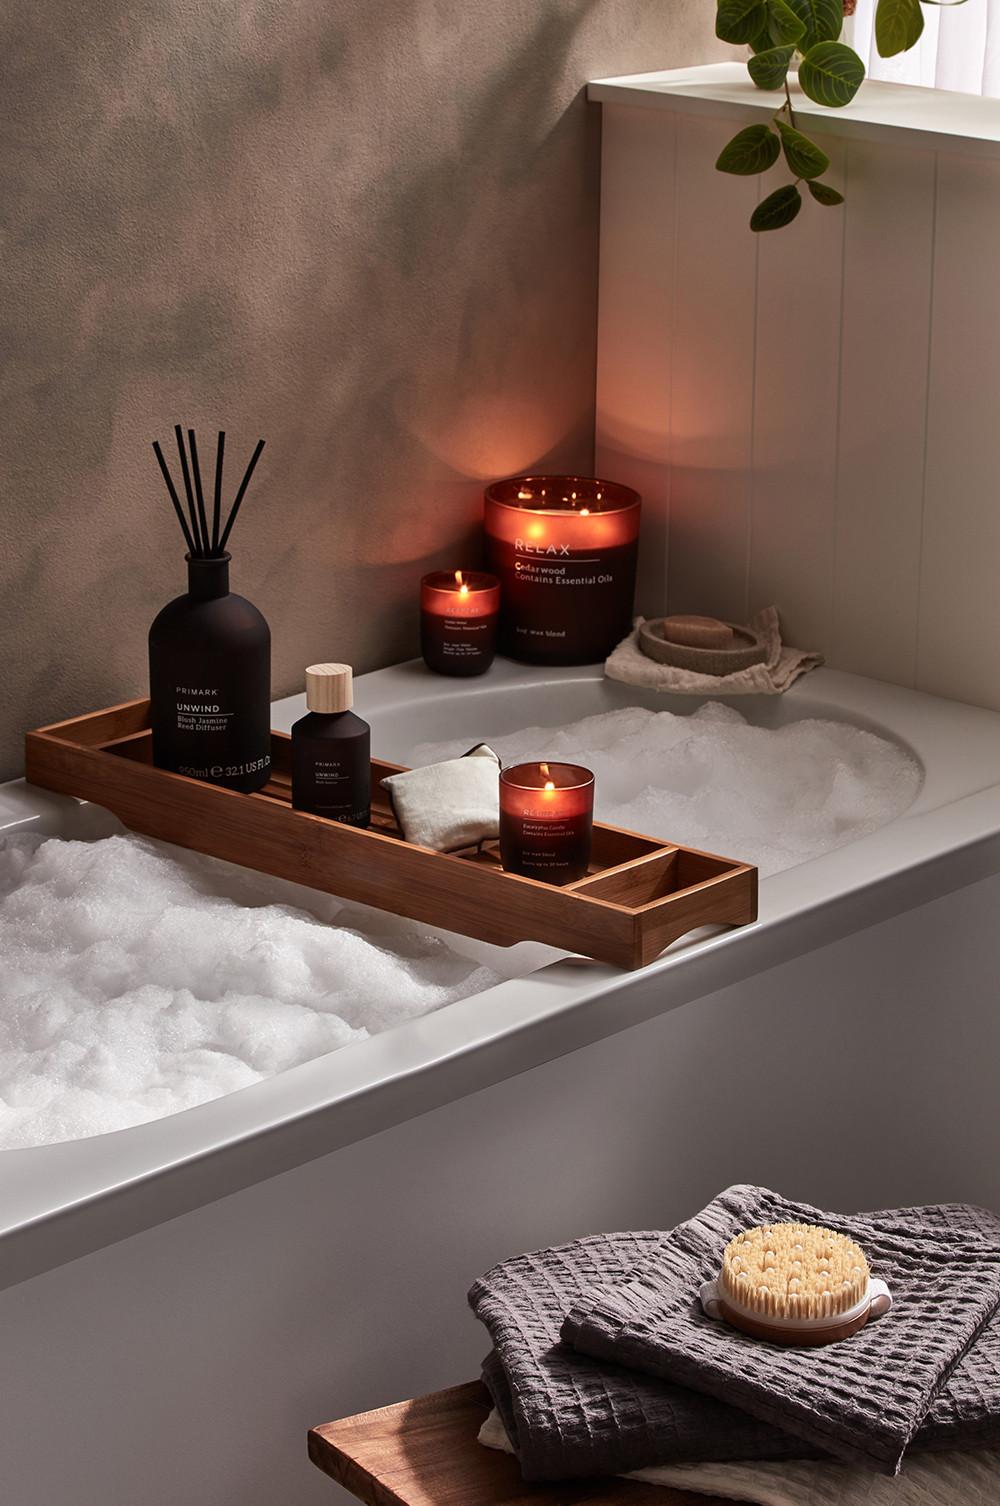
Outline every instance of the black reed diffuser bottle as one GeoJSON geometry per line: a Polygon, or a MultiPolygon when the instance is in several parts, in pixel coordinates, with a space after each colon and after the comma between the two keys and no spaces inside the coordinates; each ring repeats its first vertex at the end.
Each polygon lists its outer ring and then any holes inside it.
{"type": "Polygon", "coordinates": [[[190,467],[179,425],[175,429],[188,512],[187,519],[158,442],[153,446],[187,544],[188,592],[168,603],[156,617],[149,631],[149,663],[153,762],[157,767],[245,793],[262,788],[270,774],[270,631],[262,614],[247,600],[229,591],[229,556],[225,546],[265,441],[259,440],[223,529],[221,525],[221,496],[225,435],[219,432],[211,529],[208,522],[195,434],[189,429],[190,467]]]}

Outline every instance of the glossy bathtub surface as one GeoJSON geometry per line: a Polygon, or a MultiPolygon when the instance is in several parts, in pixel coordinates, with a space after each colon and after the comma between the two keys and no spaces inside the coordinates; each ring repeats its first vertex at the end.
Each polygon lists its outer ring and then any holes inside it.
{"type": "MultiPolygon", "coordinates": [[[[736,700],[741,715],[771,728],[812,716],[847,721],[893,739],[915,756],[924,771],[919,794],[902,816],[862,839],[762,882],[760,921],[737,931],[697,933],[672,947],[648,967],[630,975],[580,958],[557,958],[540,948],[512,949],[507,979],[494,988],[254,1086],[158,1121],[87,1140],[0,1154],[0,1284],[16,1281],[497,1081],[712,992],[1000,869],[1000,718],[997,714],[828,670],[817,670],[782,697],[736,700]]],[[[380,671],[357,681],[357,708],[372,725],[374,751],[404,764],[420,743],[499,736],[531,725],[554,726],[618,707],[639,704],[686,714],[701,702],[646,695],[604,680],[598,667],[534,671],[498,660],[488,675],[471,683],[431,676],[419,662],[380,671]]],[[[95,809],[17,783],[0,788],[0,826],[85,836],[100,835],[108,819],[95,809]]],[[[302,712],[301,696],[273,707],[273,726],[285,731],[302,712]]]]}

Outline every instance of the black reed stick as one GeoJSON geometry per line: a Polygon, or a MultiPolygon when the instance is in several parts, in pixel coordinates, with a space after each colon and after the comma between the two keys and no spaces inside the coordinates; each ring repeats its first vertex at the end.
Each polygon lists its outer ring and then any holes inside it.
{"type": "Polygon", "coordinates": [[[225,431],[218,431],[214,494],[212,542],[212,552],[216,555],[219,551],[219,540],[221,513],[221,497],[225,440],[225,431]]]}
{"type": "Polygon", "coordinates": [[[252,456],[232,507],[219,543],[218,552],[223,552],[257,462],[265,444],[264,440],[260,438],[252,456]]]}
{"type": "Polygon", "coordinates": [[[191,525],[192,533],[198,541],[197,555],[202,558],[207,552],[207,541],[201,540],[200,536],[190,475],[181,427],[178,423],[175,427],[175,435],[179,454],[191,525]]]}
{"type": "Polygon", "coordinates": [[[162,473],[189,551],[193,555],[197,552],[186,520],[171,476],[160,447],[158,441],[154,441],[152,445],[162,473]]]}
{"type": "Polygon", "coordinates": [[[265,442],[259,440],[250,460],[220,537],[221,503],[225,441],[225,431],[218,431],[216,467],[214,485],[212,529],[210,533],[195,430],[187,429],[190,448],[190,468],[181,425],[174,428],[187,502],[187,519],[176,487],[158,441],[153,441],[153,447],[190,555],[194,559],[221,558],[265,442]]]}
{"type": "Polygon", "coordinates": [[[200,469],[195,432],[188,428],[188,437],[198,513],[205,554],[209,555],[211,551],[209,539],[207,518],[200,469]]]}

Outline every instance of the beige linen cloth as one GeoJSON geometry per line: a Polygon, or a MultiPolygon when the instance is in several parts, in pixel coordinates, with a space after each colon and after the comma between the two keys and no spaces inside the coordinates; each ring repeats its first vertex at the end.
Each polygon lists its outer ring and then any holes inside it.
{"type": "MultiPolygon", "coordinates": [[[[997,1506],[1000,1501],[1000,1451],[908,1454],[901,1475],[892,1477],[838,1463],[802,1461],[689,1464],[659,1466],[638,1471],[624,1478],[766,1506],[997,1506]]],[[[514,1453],[497,1410],[493,1410],[479,1432],[480,1444],[509,1453],[514,1453]]]]}
{"type": "Polygon", "coordinates": [[[638,645],[638,628],[646,619],[637,619],[635,630],[617,646],[605,663],[605,674],[610,678],[638,687],[680,694],[721,696],[783,693],[799,676],[823,663],[822,655],[782,645],[778,608],[771,606],[757,613],[747,626],[764,640],[768,650],[767,660],[726,676],[706,675],[658,662],[646,656],[638,645]]]}

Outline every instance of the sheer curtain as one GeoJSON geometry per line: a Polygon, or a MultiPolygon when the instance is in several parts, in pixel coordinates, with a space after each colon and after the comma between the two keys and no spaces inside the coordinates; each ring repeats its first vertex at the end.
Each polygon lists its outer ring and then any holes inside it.
{"type": "Polygon", "coordinates": [[[856,14],[845,23],[844,39],[859,53],[871,78],[1000,97],[1000,0],[969,0],[951,6],[924,4],[925,29],[918,44],[908,52],[892,58],[880,58],[874,40],[874,16],[876,0],[857,0],[856,14]]]}

